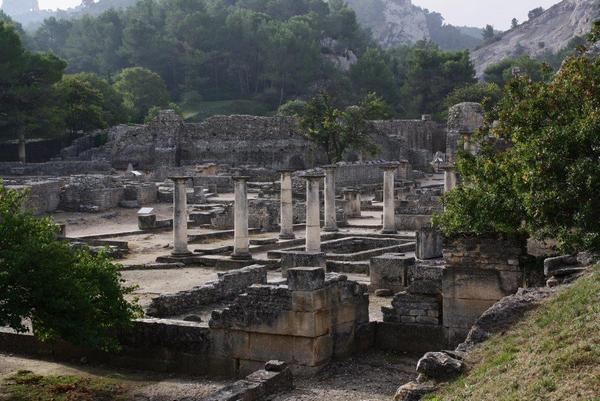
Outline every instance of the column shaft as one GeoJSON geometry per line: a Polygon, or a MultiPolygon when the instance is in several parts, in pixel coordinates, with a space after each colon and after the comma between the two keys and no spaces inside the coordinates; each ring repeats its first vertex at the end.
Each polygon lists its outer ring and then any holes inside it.
{"type": "Polygon", "coordinates": [[[323,230],[329,232],[333,232],[338,231],[337,221],[336,216],[336,202],[335,198],[336,194],[335,181],[335,167],[330,166],[325,168],[326,173],[325,180],[325,200],[324,205],[325,209],[324,214],[324,226],[323,230]]]}
{"type": "Polygon", "coordinates": [[[383,208],[383,233],[396,233],[394,188],[394,176],[395,168],[385,168],[384,171],[383,200],[384,205],[383,208]]]}
{"type": "Polygon", "coordinates": [[[170,177],[174,182],[173,203],[173,225],[174,245],[174,249],[172,253],[175,256],[179,256],[190,255],[188,248],[187,221],[187,188],[186,183],[189,177],[170,177]]]}
{"type": "Polygon", "coordinates": [[[321,176],[311,176],[306,178],[306,187],[307,192],[306,197],[306,252],[321,252],[320,229],[320,208],[319,191],[321,176]]]}
{"type": "Polygon", "coordinates": [[[235,194],[234,207],[234,250],[232,256],[235,259],[250,259],[251,255],[249,249],[248,220],[247,182],[247,177],[234,177],[234,190],[235,194]]]}
{"type": "Polygon", "coordinates": [[[280,233],[279,237],[282,239],[294,239],[295,235],[293,229],[293,202],[292,179],[292,175],[291,171],[282,171],[281,176],[281,191],[280,200],[281,204],[280,211],[280,233]]]}

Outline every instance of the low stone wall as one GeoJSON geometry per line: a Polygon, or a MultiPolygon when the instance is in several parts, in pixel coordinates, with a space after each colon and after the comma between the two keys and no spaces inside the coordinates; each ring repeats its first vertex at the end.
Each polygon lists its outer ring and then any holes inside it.
{"type": "Polygon", "coordinates": [[[441,316],[440,309],[440,302],[435,296],[418,294],[414,294],[407,292],[400,292],[394,296],[392,303],[392,308],[383,307],[382,310],[384,315],[383,322],[400,323],[406,323],[426,325],[439,325],[441,316]]]}
{"type": "Polygon", "coordinates": [[[444,259],[446,266],[443,278],[443,307],[444,325],[447,330],[450,343],[456,345],[464,340],[470,328],[481,314],[501,298],[516,292],[523,282],[523,262],[526,255],[526,240],[521,238],[470,237],[457,236],[452,238],[446,238],[444,248],[444,259]]]}
{"type": "Polygon", "coordinates": [[[232,357],[236,359],[241,372],[252,371],[270,359],[275,358],[290,363],[293,370],[305,373],[312,373],[322,368],[335,356],[343,356],[353,352],[360,341],[363,326],[368,326],[368,298],[366,286],[347,280],[345,276],[334,274],[325,274],[324,268],[296,268],[288,270],[288,286],[262,285],[253,285],[229,307],[221,312],[214,312],[210,324],[211,329],[222,332],[232,357]]]}
{"type": "Polygon", "coordinates": [[[199,307],[214,304],[223,301],[232,299],[244,291],[250,286],[254,284],[265,284],[267,281],[267,272],[265,266],[258,265],[254,265],[243,268],[222,273],[218,273],[218,280],[185,291],[181,291],[173,294],[165,294],[152,299],[151,303],[146,311],[146,315],[154,317],[166,317],[180,315],[194,310],[199,307]]]}
{"type": "Polygon", "coordinates": [[[7,176],[67,176],[77,174],[108,174],[112,171],[109,163],[104,161],[54,161],[56,162],[34,163],[4,162],[0,162],[0,175],[7,176]]]}
{"type": "Polygon", "coordinates": [[[63,181],[61,179],[49,180],[33,180],[29,179],[24,181],[14,180],[9,180],[5,182],[8,188],[27,191],[28,195],[24,205],[25,209],[27,209],[38,215],[43,214],[51,213],[57,210],[60,202],[60,193],[63,181]]]}
{"type": "Polygon", "coordinates": [[[93,212],[104,211],[118,206],[124,196],[125,190],[123,184],[114,177],[102,175],[73,175],[70,179],[61,192],[59,208],[66,211],[82,211],[93,212]]]}
{"type": "Polygon", "coordinates": [[[423,228],[430,226],[432,217],[432,215],[424,215],[402,214],[395,214],[396,225],[396,229],[404,231],[417,231],[423,228]]]}

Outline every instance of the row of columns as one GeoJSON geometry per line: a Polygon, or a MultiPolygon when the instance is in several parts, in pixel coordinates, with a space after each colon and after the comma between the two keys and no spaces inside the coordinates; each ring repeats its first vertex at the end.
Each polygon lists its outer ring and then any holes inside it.
{"type": "MultiPolygon", "coordinates": [[[[320,205],[320,182],[325,177],[325,222],[323,230],[327,232],[333,232],[338,231],[336,215],[335,165],[324,166],[325,174],[317,173],[308,173],[303,176],[306,181],[306,252],[320,252],[321,248],[320,205]]],[[[251,259],[249,244],[247,182],[250,177],[242,176],[233,177],[234,185],[234,247],[232,258],[238,260],[246,260],[251,259]]],[[[187,217],[187,181],[192,178],[188,176],[175,176],[170,178],[174,183],[174,191],[173,196],[174,202],[173,221],[174,245],[173,256],[182,257],[192,255],[188,248],[187,217]]],[[[295,238],[293,227],[293,201],[292,176],[293,170],[281,170],[280,239],[291,239],[295,238]]],[[[398,163],[392,163],[382,166],[384,173],[383,198],[384,202],[383,213],[383,233],[387,234],[396,233],[395,215],[394,174],[398,167],[398,163]]]]}

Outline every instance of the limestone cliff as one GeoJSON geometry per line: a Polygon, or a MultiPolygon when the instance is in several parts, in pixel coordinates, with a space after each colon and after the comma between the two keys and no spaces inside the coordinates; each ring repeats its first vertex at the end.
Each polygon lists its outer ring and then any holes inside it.
{"type": "Polygon", "coordinates": [[[355,11],[361,24],[371,30],[374,38],[384,47],[389,47],[400,44],[413,43],[419,40],[426,39],[430,39],[430,35],[425,11],[419,7],[412,4],[411,0],[347,0],[347,2],[355,11]]]}
{"type": "Polygon", "coordinates": [[[555,53],[566,47],[570,40],[577,36],[585,35],[591,28],[591,23],[600,17],[600,0],[563,0],[532,20],[526,22],[513,29],[504,33],[499,40],[472,52],[472,59],[479,77],[488,66],[505,58],[525,53],[534,56],[540,56],[547,52],[555,53]]]}

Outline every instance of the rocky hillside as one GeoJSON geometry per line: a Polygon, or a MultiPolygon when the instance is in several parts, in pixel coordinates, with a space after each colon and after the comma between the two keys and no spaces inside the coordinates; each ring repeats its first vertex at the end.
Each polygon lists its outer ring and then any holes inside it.
{"type": "Polygon", "coordinates": [[[448,50],[456,50],[474,47],[481,43],[481,29],[468,27],[455,27],[451,25],[444,24],[442,14],[426,10],[412,4],[411,0],[345,0],[355,11],[360,23],[371,31],[374,38],[381,45],[386,48],[398,45],[414,43],[420,40],[431,40],[435,42],[442,48],[448,50]],[[472,37],[472,31],[478,32],[478,36],[472,37]]]}
{"type": "Polygon", "coordinates": [[[600,0],[563,0],[532,20],[526,22],[513,29],[502,34],[497,41],[472,52],[472,60],[475,65],[478,77],[482,75],[486,67],[505,58],[522,54],[528,54],[539,57],[548,52],[555,53],[563,49],[575,37],[585,35],[591,28],[592,22],[600,17],[600,0]]]}
{"type": "Polygon", "coordinates": [[[504,400],[535,401],[597,401],[600,391],[600,266],[595,266],[586,277],[581,278],[549,299],[514,326],[496,333],[487,341],[478,346],[465,358],[467,372],[456,380],[443,385],[436,394],[425,396],[423,401],[450,401],[454,400],[469,401],[504,400]]]}
{"type": "Polygon", "coordinates": [[[424,10],[412,4],[410,0],[347,0],[347,2],[355,11],[361,24],[371,29],[374,38],[384,47],[390,47],[397,44],[412,43],[424,39],[430,39],[430,35],[424,10]]]}

